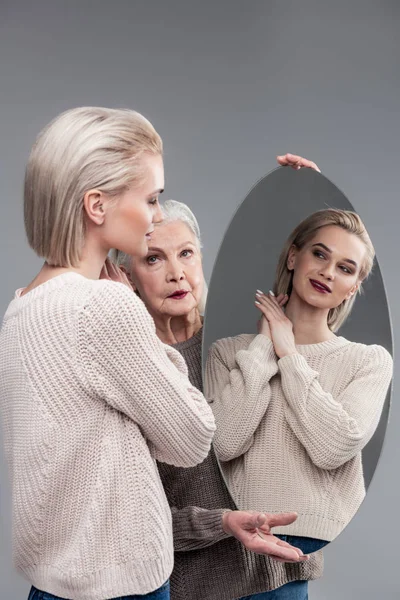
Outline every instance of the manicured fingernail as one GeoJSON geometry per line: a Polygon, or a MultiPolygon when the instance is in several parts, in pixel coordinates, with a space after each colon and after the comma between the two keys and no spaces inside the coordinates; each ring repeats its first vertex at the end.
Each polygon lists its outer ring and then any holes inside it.
{"type": "Polygon", "coordinates": [[[261,305],[261,303],[256,300],[255,303],[256,304],[261,305]]]}
{"type": "Polygon", "coordinates": [[[256,291],[259,295],[263,295],[264,293],[260,290],[257,289],[256,291]]]}
{"type": "Polygon", "coordinates": [[[269,294],[274,297],[276,295],[272,292],[274,291],[271,291],[270,289],[269,294]]]}

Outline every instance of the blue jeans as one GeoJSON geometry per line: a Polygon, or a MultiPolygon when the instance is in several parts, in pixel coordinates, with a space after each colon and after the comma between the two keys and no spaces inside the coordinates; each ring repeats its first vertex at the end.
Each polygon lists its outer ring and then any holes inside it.
{"type": "MultiPolygon", "coordinates": [[[[170,600],[170,585],[168,581],[161,586],[161,587],[154,591],[144,595],[131,595],[107,600],[170,600]]],[[[28,600],[68,600],[53,595],[49,593],[38,590],[34,587],[32,587],[29,595],[28,600]]]]}
{"type": "MultiPolygon", "coordinates": [[[[240,600],[308,600],[308,581],[299,580],[290,582],[274,590],[244,597],[240,600]]],[[[300,548],[304,554],[310,554],[322,548],[328,543],[327,541],[300,536],[282,535],[276,535],[281,539],[296,547],[300,548]]]]}

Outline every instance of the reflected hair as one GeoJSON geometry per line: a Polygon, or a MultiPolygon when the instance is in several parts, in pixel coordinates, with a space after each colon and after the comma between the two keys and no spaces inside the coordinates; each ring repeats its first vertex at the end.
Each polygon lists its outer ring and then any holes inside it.
{"type": "Polygon", "coordinates": [[[132,186],[140,185],[146,175],[141,157],[143,153],[162,154],[162,140],[150,122],[138,112],[126,109],[114,109],[99,107],[78,107],[64,112],[51,121],[39,134],[31,151],[25,173],[24,200],[24,220],[28,242],[32,249],[50,265],[62,267],[76,266],[81,258],[85,237],[85,218],[83,201],[85,193],[91,189],[97,189],[111,197],[116,197],[132,186]]]}
{"type": "MultiPolygon", "coordinates": [[[[171,199],[164,202],[161,208],[163,219],[160,223],[156,223],[155,227],[161,227],[166,224],[179,221],[185,224],[194,235],[197,246],[200,252],[202,246],[200,228],[196,218],[189,206],[184,203],[171,199]]],[[[111,259],[119,266],[123,266],[132,276],[132,257],[118,250],[114,249],[111,253],[111,259]]],[[[207,298],[208,288],[204,278],[202,294],[198,307],[200,314],[204,315],[207,298]]]]}
{"type": "MultiPolygon", "coordinates": [[[[363,242],[366,249],[365,258],[360,270],[359,281],[364,282],[372,272],[375,255],[374,248],[366,229],[358,214],[352,211],[329,208],[315,212],[302,221],[292,232],[286,242],[279,258],[273,290],[275,294],[291,294],[292,289],[293,273],[287,266],[290,249],[294,246],[300,251],[309,241],[311,241],[320,229],[327,226],[337,226],[350,233],[355,235],[363,242]]],[[[333,308],[329,311],[327,323],[330,330],[337,331],[343,324],[351,312],[356,298],[356,293],[351,298],[345,300],[337,307],[333,308]]],[[[362,285],[359,286],[358,293],[362,293],[362,285]]]]}

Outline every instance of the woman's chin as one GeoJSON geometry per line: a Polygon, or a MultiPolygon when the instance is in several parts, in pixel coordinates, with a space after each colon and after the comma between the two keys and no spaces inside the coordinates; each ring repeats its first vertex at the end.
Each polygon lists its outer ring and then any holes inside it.
{"type": "Polygon", "coordinates": [[[190,315],[196,308],[192,302],[190,303],[184,300],[168,300],[168,306],[164,307],[165,311],[169,316],[174,317],[185,317],[190,315]]]}

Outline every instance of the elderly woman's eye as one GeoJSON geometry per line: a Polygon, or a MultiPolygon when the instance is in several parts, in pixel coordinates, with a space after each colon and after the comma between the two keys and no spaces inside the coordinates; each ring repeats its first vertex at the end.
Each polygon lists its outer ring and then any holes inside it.
{"type": "Polygon", "coordinates": [[[151,205],[155,205],[158,201],[158,197],[157,197],[155,198],[154,198],[150,200],[149,199],[149,204],[151,205]]]}
{"type": "Polygon", "coordinates": [[[156,255],[151,255],[147,257],[146,260],[148,264],[155,264],[158,258],[156,255]]]}
{"type": "Polygon", "coordinates": [[[182,251],[181,256],[186,257],[191,256],[193,253],[193,251],[189,249],[186,249],[182,251]]]}

